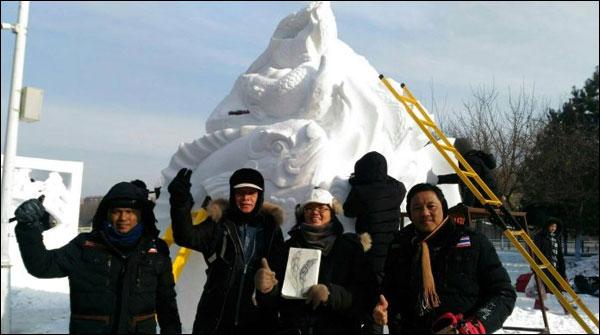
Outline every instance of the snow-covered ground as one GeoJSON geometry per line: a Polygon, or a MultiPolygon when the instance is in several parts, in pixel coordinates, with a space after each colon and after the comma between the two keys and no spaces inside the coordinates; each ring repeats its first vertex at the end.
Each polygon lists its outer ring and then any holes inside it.
{"type": "MultiPolygon", "coordinates": [[[[69,297],[67,293],[42,291],[23,288],[13,287],[12,308],[13,314],[12,333],[35,333],[44,334],[68,332],[69,310],[69,297]]],[[[540,328],[544,326],[541,311],[531,309],[535,300],[527,297],[522,293],[518,293],[517,304],[512,314],[505,323],[505,326],[514,327],[540,328]]],[[[549,295],[547,302],[549,309],[547,314],[551,333],[574,334],[585,334],[583,330],[574,318],[569,315],[564,315],[562,308],[553,296],[549,295]]],[[[500,252],[499,254],[514,284],[519,274],[529,272],[529,267],[517,252],[500,252]]],[[[598,255],[586,258],[579,262],[567,257],[567,268],[569,278],[573,278],[574,274],[583,273],[587,275],[598,275],[598,255]]],[[[599,297],[583,294],[579,296],[598,319],[599,313],[599,297]]],[[[498,334],[532,333],[531,331],[527,332],[500,330],[498,334]]],[[[590,326],[592,324],[586,316],[581,313],[590,326]]],[[[598,329],[594,327],[593,330],[598,334],[598,329]]]]}

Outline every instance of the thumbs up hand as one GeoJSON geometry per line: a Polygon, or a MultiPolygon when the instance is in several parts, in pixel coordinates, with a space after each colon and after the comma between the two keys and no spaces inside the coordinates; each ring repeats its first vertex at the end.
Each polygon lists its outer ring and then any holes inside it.
{"type": "Polygon", "coordinates": [[[264,294],[266,294],[272,291],[274,287],[278,284],[278,280],[276,278],[275,273],[270,268],[266,259],[262,257],[261,262],[262,266],[257,271],[255,275],[255,286],[257,290],[264,294]]]}
{"type": "Polygon", "coordinates": [[[383,295],[379,295],[379,301],[373,310],[373,318],[375,322],[376,323],[381,326],[386,325],[388,321],[388,314],[387,310],[388,306],[388,302],[387,301],[383,295]]]}

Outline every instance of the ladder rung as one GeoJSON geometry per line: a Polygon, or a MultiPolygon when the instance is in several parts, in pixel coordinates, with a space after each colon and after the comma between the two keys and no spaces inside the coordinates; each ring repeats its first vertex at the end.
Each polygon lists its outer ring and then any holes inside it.
{"type": "Polygon", "coordinates": [[[461,172],[465,175],[470,177],[474,177],[477,176],[477,173],[473,172],[465,171],[466,170],[461,170],[461,172]]]}
{"type": "Polygon", "coordinates": [[[538,264],[537,267],[541,269],[547,269],[547,266],[542,264],[538,264]]]}
{"type": "Polygon", "coordinates": [[[511,231],[512,234],[518,236],[524,235],[527,233],[523,230],[521,229],[519,230],[511,231]]]}
{"type": "Polygon", "coordinates": [[[400,97],[404,102],[415,105],[417,104],[417,101],[405,96],[400,96],[400,97]]]}
{"type": "Polygon", "coordinates": [[[450,146],[447,146],[442,144],[438,144],[440,147],[447,151],[457,152],[457,151],[454,147],[450,146]]]}
{"type": "Polygon", "coordinates": [[[420,122],[425,125],[431,128],[435,128],[436,127],[435,123],[427,121],[428,120],[419,119],[419,123],[420,122]]]}
{"type": "Polygon", "coordinates": [[[502,202],[498,201],[490,200],[484,200],[485,204],[495,205],[498,206],[502,205],[502,202]]]}

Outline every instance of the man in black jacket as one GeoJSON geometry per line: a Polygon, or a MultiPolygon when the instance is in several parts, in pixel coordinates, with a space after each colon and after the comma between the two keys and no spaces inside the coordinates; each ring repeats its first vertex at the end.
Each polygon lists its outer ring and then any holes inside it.
{"type": "Polygon", "coordinates": [[[384,295],[373,313],[374,319],[380,323],[387,323],[387,304],[389,304],[390,314],[390,334],[451,333],[476,334],[492,333],[499,329],[513,310],[516,298],[516,294],[509,277],[499,259],[491,242],[483,235],[469,230],[463,225],[456,225],[448,215],[447,203],[440,189],[429,184],[418,184],[409,191],[407,198],[407,211],[412,223],[398,232],[391,245],[386,264],[384,282],[384,295]]]}
{"type": "Polygon", "coordinates": [[[32,199],[23,203],[14,213],[18,223],[15,230],[23,261],[29,273],[39,278],[54,278],[68,276],[70,287],[71,315],[69,331],[73,333],[156,333],[156,318],[160,326],[161,333],[181,333],[181,325],[175,297],[174,282],[168,246],[159,238],[151,203],[142,189],[128,182],[121,182],[112,187],[101,202],[93,219],[93,227],[91,233],[83,233],[61,248],[49,251],[45,248],[41,234],[45,209],[40,200],[32,199]]]}
{"type": "Polygon", "coordinates": [[[207,278],[197,310],[193,328],[193,334],[255,334],[268,333],[276,323],[276,292],[264,293],[255,290],[254,281],[255,272],[261,267],[261,259],[265,258],[270,264],[279,264],[283,255],[283,236],[279,226],[283,219],[283,210],[273,205],[263,205],[264,193],[264,179],[258,171],[252,169],[244,168],[234,172],[230,179],[230,197],[228,202],[222,199],[211,202],[207,209],[209,218],[200,224],[193,226],[191,212],[194,202],[190,191],[192,170],[181,169],[167,188],[170,193],[171,215],[174,240],[178,245],[202,252],[208,266],[207,278]]]}
{"type": "MultiPolygon", "coordinates": [[[[478,150],[473,149],[470,142],[467,138],[456,138],[454,145],[467,162],[496,196],[500,197],[495,179],[491,171],[496,167],[496,160],[493,154],[478,150]]],[[[479,201],[462,181],[456,173],[436,176],[430,173],[427,180],[431,179],[432,184],[459,184],[459,188],[463,204],[470,207],[482,207],[479,201]]],[[[464,170],[465,169],[459,161],[459,167],[464,170]]],[[[487,198],[483,190],[478,190],[487,198]]]]}

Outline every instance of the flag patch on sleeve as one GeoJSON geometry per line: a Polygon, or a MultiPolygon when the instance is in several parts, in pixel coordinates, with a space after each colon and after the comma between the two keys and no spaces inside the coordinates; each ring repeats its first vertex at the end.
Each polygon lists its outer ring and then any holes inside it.
{"type": "Polygon", "coordinates": [[[468,236],[462,236],[456,246],[456,248],[461,248],[470,247],[471,245],[470,241],[470,237],[468,236]]]}

